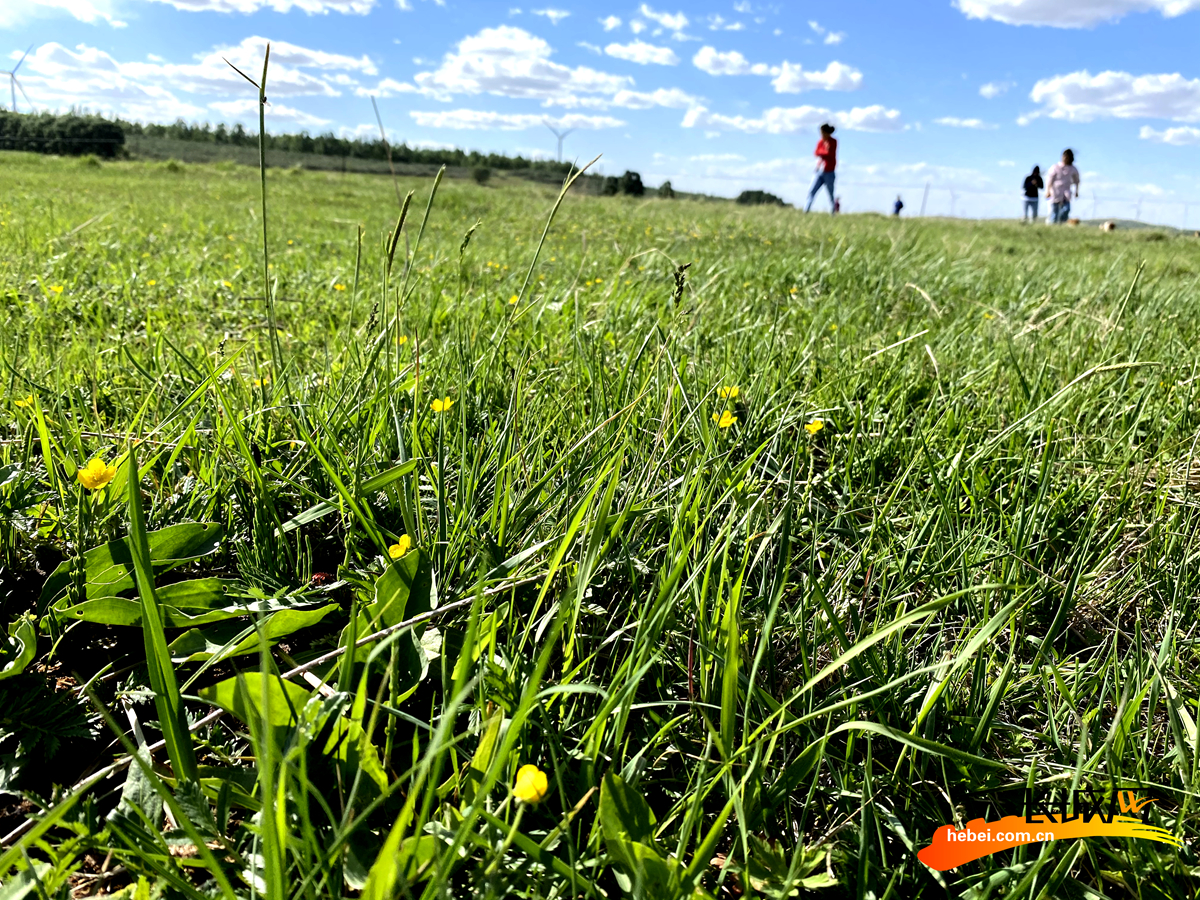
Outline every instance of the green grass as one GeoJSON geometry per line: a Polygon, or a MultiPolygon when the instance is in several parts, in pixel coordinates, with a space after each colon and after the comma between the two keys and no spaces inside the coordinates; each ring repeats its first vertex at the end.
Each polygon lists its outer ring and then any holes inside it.
{"type": "Polygon", "coordinates": [[[822,216],[714,203],[567,196],[532,266],[557,190],[523,181],[461,182],[401,178],[414,195],[403,234],[389,246],[399,209],[386,177],[268,171],[269,247],[281,363],[275,363],[264,295],[259,173],[246,167],[77,162],[4,153],[0,177],[0,620],[9,634],[0,662],[0,832],[5,900],[101,893],[200,898],[689,896],[966,897],[1193,897],[1197,834],[1197,414],[1198,262],[1195,238],[979,223],[822,216]],[[1147,818],[1183,838],[1185,848],[1116,839],[1034,844],[936,875],[915,859],[940,824],[1020,813],[1026,784],[1048,800],[1073,787],[1157,796],[1147,818]],[[548,773],[543,802],[520,804],[510,792],[523,764],[548,773]],[[75,470],[97,456],[118,470],[103,491],[84,490],[75,470]],[[393,563],[387,550],[407,535],[414,549],[393,563]]]}

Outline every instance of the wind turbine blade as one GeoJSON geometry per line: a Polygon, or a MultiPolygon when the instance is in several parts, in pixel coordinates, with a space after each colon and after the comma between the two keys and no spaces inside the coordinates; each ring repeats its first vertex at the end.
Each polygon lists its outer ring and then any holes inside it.
{"type": "Polygon", "coordinates": [[[11,75],[15,76],[16,71],[20,68],[21,65],[32,50],[34,45],[32,43],[30,46],[17,64],[10,73],[11,75]]]}
{"type": "Polygon", "coordinates": [[[29,105],[32,112],[34,107],[33,103],[18,80],[14,76],[11,76],[13,82],[16,86],[29,105]]]}

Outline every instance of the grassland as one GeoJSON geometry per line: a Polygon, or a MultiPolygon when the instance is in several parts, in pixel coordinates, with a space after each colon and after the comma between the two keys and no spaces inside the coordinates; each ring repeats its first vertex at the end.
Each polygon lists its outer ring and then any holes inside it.
{"type": "Polygon", "coordinates": [[[490,186],[402,178],[415,195],[402,234],[391,180],[372,175],[268,172],[268,304],[258,172],[234,166],[101,165],[5,153],[0,171],[0,621],[8,636],[0,654],[0,893],[7,899],[113,893],[134,897],[735,897],[1190,897],[1196,893],[1197,663],[1197,244],[1194,238],[978,223],[830,217],[708,203],[567,196],[535,257],[557,190],[497,177],[490,186]],[[1027,786],[1052,801],[1074,787],[1158,797],[1147,820],[1172,830],[1184,847],[1118,839],[1037,843],[937,874],[915,859],[940,824],[1018,814],[1027,786]],[[112,466],[89,491],[79,470],[92,458],[112,466]],[[548,775],[543,792],[516,775],[527,764],[548,775]]]}

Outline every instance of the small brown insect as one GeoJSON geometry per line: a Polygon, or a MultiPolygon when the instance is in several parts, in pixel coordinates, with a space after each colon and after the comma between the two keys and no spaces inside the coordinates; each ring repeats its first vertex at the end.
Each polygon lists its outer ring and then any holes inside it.
{"type": "Polygon", "coordinates": [[[311,577],[310,585],[314,587],[321,587],[332,583],[336,580],[334,575],[326,572],[314,572],[311,577]]]}

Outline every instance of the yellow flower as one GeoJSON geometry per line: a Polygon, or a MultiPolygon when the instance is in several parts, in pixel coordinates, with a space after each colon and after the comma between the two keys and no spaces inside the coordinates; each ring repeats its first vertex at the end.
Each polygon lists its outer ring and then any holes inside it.
{"type": "Polygon", "coordinates": [[[253,381],[253,386],[257,388],[261,388],[270,384],[270,375],[268,374],[253,381]]]}
{"type": "Polygon", "coordinates": [[[815,435],[825,428],[823,420],[819,418],[815,418],[812,422],[808,423],[804,426],[807,432],[811,435],[815,435]]]}
{"type": "Polygon", "coordinates": [[[62,285],[51,285],[50,290],[56,294],[61,294],[65,288],[62,285]]]}
{"type": "Polygon", "coordinates": [[[443,399],[436,399],[432,401],[431,406],[432,411],[436,413],[440,413],[448,411],[450,409],[454,402],[451,398],[447,397],[443,399]]]}
{"type": "Polygon", "coordinates": [[[398,560],[407,554],[412,546],[412,540],[409,535],[405,534],[399,538],[398,543],[391,545],[388,549],[389,557],[393,560],[398,560]]]}
{"type": "Polygon", "coordinates": [[[150,258],[151,254],[149,252],[145,252],[142,254],[142,258],[150,258]]]}
{"type": "Polygon", "coordinates": [[[519,768],[513,791],[514,795],[519,802],[530,804],[536,804],[544,798],[548,790],[548,776],[534,765],[528,764],[519,768]]]}
{"type": "Polygon", "coordinates": [[[294,241],[289,239],[286,243],[290,246],[294,244],[294,241]]]}
{"type": "Polygon", "coordinates": [[[737,399],[739,395],[740,391],[738,386],[728,386],[726,387],[722,387],[719,391],[719,395],[724,399],[737,399]]]}
{"type": "Polygon", "coordinates": [[[397,345],[402,346],[408,342],[408,338],[407,335],[402,334],[397,336],[397,345]]]}
{"type": "Polygon", "coordinates": [[[347,289],[345,285],[340,283],[337,283],[333,285],[335,291],[340,291],[338,292],[344,291],[347,289]]]}
{"type": "Polygon", "coordinates": [[[509,298],[508,303],[510,305],[516,305],[519,301],[519,296],[515,294],[509,298]]]}
{"type": "Polygon", "coordinates": [[[232,283],[226,280],[222,281],[222,285],[227,288],[231,288],[233,287],[232,283]]]}
{"type": "Polygon", "coordinates": [[[91,491],[99,490],[113,480],[117,471],[115,467],[107,465],[102,459],[94,458],[86,466],[77,471],[77,479],[82,486],[91,491]]]}
{"type": "Polygon", "coordinates": [[[14,405],[18,408],[28,408],[32,406],[34,402],[34,398],[32,394],[23,399],[17,399],[14,405]]]}
{"type": "Polygon", "coordinates": [[[149,279],[147,283],[151,287],[156,285],[157,284],[157,280],[153,279],[149,279]]]}
{"type": "Polygon", "coordinates": [[[712,416],[713,421],[717,424],[719,428],[724,429],[728,428],[737,422],[737,417],[727,409],[718,414],[714,412],[712,416]]]}

